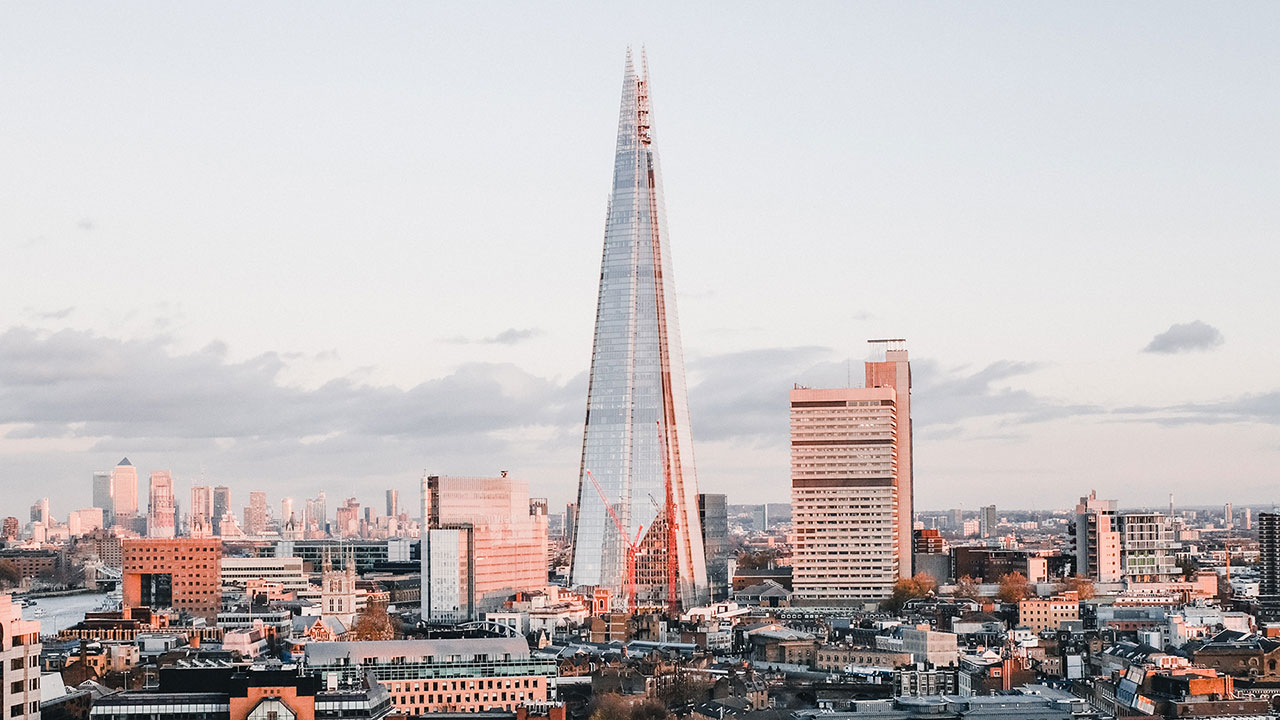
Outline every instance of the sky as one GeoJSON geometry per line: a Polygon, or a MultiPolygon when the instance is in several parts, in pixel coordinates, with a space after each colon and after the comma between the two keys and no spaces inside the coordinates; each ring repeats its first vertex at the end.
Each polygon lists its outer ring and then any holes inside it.
{"type": "Polygon", "coordinates": [[[857,385],[869,338],[905,337],[912,358],[917,508],[1066,508],[1092,488],[1127,505],[1273,503],[1280,478],[1280,282],[1280,49],[1276,3],[628,3],[2,3],[0,13],[0,513],[18,515],[47,494],[56,516],[90,504],[90,475],[128,456],[141,472],[172,470],[181,502],[190,483],[229,484],[237,508],[254,488],[278,497],[353,496],[379,507],[384,487],[415,498],[421,474],[475,475],[508,470],[557,505],[575,495],[604,220],[626,47],[648,52],[656,142],[661,152],[700,487],[742,503],[788,500],[787,391],[794,385],[857,385]]]}

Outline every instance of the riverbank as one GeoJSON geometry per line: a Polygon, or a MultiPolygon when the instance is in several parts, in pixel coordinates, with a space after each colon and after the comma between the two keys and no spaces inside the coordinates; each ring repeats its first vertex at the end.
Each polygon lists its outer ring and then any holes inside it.
{"type": "Polygon", "coordinates": [[[98,594],[102,591],[86,588],[77,588],[68,590],[32,592],[13,596],[16,598],[39,599],[44,598],[63,597],[87,594],[98,594]]]}

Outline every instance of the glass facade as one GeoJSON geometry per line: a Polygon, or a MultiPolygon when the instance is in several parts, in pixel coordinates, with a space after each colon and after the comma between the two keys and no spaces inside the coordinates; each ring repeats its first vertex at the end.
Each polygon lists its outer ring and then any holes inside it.
{"type": "Polygon", "coordinates": [[[686,607],[707,597],[707,578],[697,506],[697,489],[675,292],[658,159],[651,131],[647,66],[638,75],[628,51],[623,88],[612,191],[607,215],[585,426],[573,554],[572,583],[610,588],[617,608],[625,604],[629,553],[635,553],[636,596],[640,606],[662,604],[667,597],[667,557],[677,557],[679,599],[686,607]],[[668,533],[666,472],[670,473],[675,532],[668,533]],[[610,505],[626,530],[625,538],[608,511],[610,505]],[[598,491],[587,472],[601,485],[598,491]]]}

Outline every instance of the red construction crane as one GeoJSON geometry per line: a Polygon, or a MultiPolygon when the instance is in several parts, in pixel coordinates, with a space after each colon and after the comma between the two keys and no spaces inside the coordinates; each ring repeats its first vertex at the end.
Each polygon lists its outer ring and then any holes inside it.
{"type": "Polygon", "coordinates": [[[636,557],[644,527],[639,527],[634,541],[630,539],[624,524],[605,494],[603,488],[589,469],[585,472],[592,482],[605,507],[616,526],[623,542],[627,544],[626,565],[624,583],[627,596],[627,605],[629,614],[634,614],[636,610],[636,557]]]}
{"type": "Polygon", "coordinates": [[[668,459],[667,439],[660,420],[657,425],[661,451],[665,491],[666,541],[666,562],[667,600],[668,612],[674,616],[679,614],[678,580],[679,576],[679,561],[677,541],[677,522],[672,479],[668,459]]]}

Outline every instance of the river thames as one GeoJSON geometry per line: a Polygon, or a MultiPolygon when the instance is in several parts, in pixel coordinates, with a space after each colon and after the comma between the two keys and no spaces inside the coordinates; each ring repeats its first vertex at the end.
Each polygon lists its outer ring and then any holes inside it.
{"type": "Polygon", "coordinates": [[[87,593],[83,594],[56,597],[37,598],[32,601],[37,604],[22,609],[23,619],[39,620],[41,624],[41,635],[54,634],[59,630],[72,626],[84,619],[86,613],[97,609],[106,597],[104,593],[87,593]],[[41,608],[44,612],[43,617],[35,617],[36,610],[41,608]]]}

